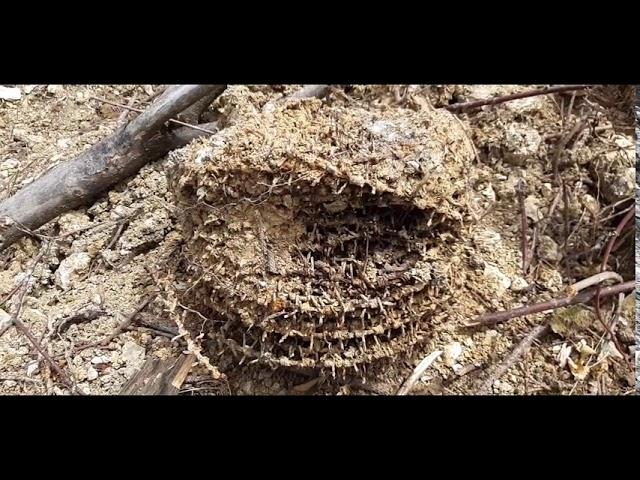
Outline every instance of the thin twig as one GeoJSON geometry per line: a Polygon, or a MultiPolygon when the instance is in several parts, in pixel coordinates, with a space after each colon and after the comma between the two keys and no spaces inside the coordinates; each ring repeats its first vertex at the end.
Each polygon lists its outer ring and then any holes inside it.
{"type": "MultiPolygon", "coordinates": [[[[626,216],[621,220],[609,241],[606,248],[601,265],[600,270],[602,273],[606,270],[610,254],[616,240],[620,235],[629,221],[633,218],[635,209],[630,209],[626,216]]],[[[595,296],[595,303],[594,301],[596,317],[603,326],[619,350],[621,349],[616,337],[611,330],[603,318],[600,307],[600,300],[603,293],[599,284],[595,296]]]]}
{"type": "Polygon", "coordinates": [[[632,204],[627,208],[620,211],[612,214],[604,218],[598,220],[598,223],[604,223],[612,219],[625,214],[628,214],[629,210],[631,210],[635,209],[635,204],[632,204]]]}
{"type": "Polygon", "coordinates": [[[126,122],[126,118],[130,110],[133,106],[134,105],[137,98],[137,92],[134,92],[129,101],[127,108],[123,110],[117,121],[117,126],[120,127],[126,122]]]}
{"type": "Polygon", "coordinates": [[[484,106],[491,106],[511,101],[535,96],[581,90],[589,87],[589,85],[577,85],[573,86],[567,85],[559,85],[561,86],[545,87],[541,89],[529,90],[524,92],[496,97],[489,99],[460,103],[449,105],[443,108],[449,111],[455,112],[484,106]]]}
{"type": "MultiPolygon", "coordinates": [[[[23,288],[17,301],[16,309],[5,326],[0,332],[0,338],[11,326],[15,325],[16,321],[21,313],[26,297],[31,289],[32,285],[31,280],[36,268],[45,254],[45,253],[49,251],[49,243],[44,243],[39,252],[25,276],[23,280],[19,283],[18,288],[23,288]]],[[[14,293],[18,290],[15,288],[14,293]]]]}
{"type": "Polygon", "coordinates": [[[407,395],[413,387],[419,380],[425,372],[443,352],[441,351],[435,351],[422,360],[403,384],[398,391],[396,395],[402,396],[407,395]]]}
{"type": "Polygon", "coordinates": [[[634,214],[634,209],[630,209],[623,219],[621,220],[609,241],[606,248],[603,258],[601,266],[600,271],[604,271],[606,269],[610,254],[614,245],[616,239],[619,237],[629,221],[633,218],[634,214]]]}
{"type": "Polygon", "coordinates": [[[496,368],[493,374],[483,383],[478,392],[479,394],[484,395],[489,394],[495,381],[501,378],[511,367],[515,365],[518,361],[530,348],[535,340],[540,337],[548,331],[549,327],[548,325],[537,325],[518,345],[496,368]]]}
{"type": "Polygon", "coordinates": [[[561,185],[563,201],[563,220],[564,218],[563,227],[563,233],[565,241],[563,243],[563,256],[565,267],[565,275],[569,272],[567,256],[567,240],[569,236],[569,197],[568,190],[565,183],[563,179],[561,185]]]}
{"type": "MultiPolygon", "coordinates": [[[[570,295],[557,299],[500,312],[493,312],[481,315],[474,320],[465,324],[467,326],[472,326],[489,325],[506,321],[515,318],[577,304],[587,303],[595,297],[597,289],[584,290],[576,295],[570,295]]],[[[631,291],[635,288],[635,280],[603,288],[599,296],[603,297],[631,291]]]]}
{"type": "Polygon", "coordinates": [[[572,294],[576,294],[580,291],[592,286],[600,284],[605,281],[610,280],[615,280],[619,283],[623,283],[623,278],[618,274],[614,272],[607,271],[592,276],[575,283],[569,287],[572,294]]]}
{"type": "Polygon", "coordinates": [[[557,144],[553,159],[554,176],[556,183],[558,183],[559,177],[559,168],[560,158],[563,151],[566,147],[572,138],[584,129],[588,124],[586,118],[583,118],[578,121],[570,131],[564,136],[561,139],[557,144]]]}
{"type": "Polygon", "coordinates": [[[61,368],[49,355],[30,331],[28,327],[19,319],[26,297],[31,289],[32,285],[31,279],[34,273],[36,268],[42,259],[49,251],[51,243],[45,242],[41,248],[39,253],[35,259],[31,268],[26,276],[23,284],[24,286],[17,303],[16,309],[9,321],[9,325],[3,329],[2,334],[6,331],[10,325],[14,325],[19,332],[23,334],[51,367],[58,375],[63,383],[72,391],[76,391],[74,383],[66,373],[61,368]]]}
{"type": "Polygon", "coordinates": [[[17,330],[24,334],[36,349],[58,375],[63,383],[73,391],[77,391],[73,381],[49,355],[46,351],[40,344],[36,338],[34,337],[26,326],[19,318],[14,319],[14,324],[17,330]]]}
{"type": "Polygon", "coordinates": [[[539,234],[541,238],[544,234],[547,227],[551,222],[553,214],[554,213],[556,208],[559,203],[561,196],[561,192],[558,192],[554,198],[550,207],[549,211],[547,215],[547,220],[544,225],[543,225],[539,234]]]}
{"type": "MultiPolygon", "coordinates": [[[[102,102],[110,105],[129,110],[139,113],[145,112],[141,109],[128,106],[97,97],[92,96],[88,98],[102,102]]],[[[200,127],[171,118],[167,121],[196,130],[215,135],[217,132],[200,127]]]]}
{"type": "Polygon", "coordinates": [[[524,182],[521,178],[516,187],[516,191],[521,212],[521,240],[522,262],[523,275],[526,277],[529,265],[529,251],[527,237],[528,223],[526,214],[524,194],[525,188],[524,182]]]}
{"type": "Polygon", "coordinates": [[[119,335],[129,327],[137,315],[149,305],[156,297],[159,292],[153,292],[146,296],[140,303],[133,312],[128,315],[114,330],[109,336],[101,341],[83,345],[77,347],[76,352],[94,347],[105,347],[119,335]]]}

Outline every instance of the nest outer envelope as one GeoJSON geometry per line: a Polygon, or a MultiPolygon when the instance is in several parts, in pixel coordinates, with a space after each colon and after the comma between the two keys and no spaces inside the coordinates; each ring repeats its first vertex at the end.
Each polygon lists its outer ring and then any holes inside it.
{"type": "Polygon", "coordinates": [[[175,167],[169,180],[179,208],[190,274],[186,291],[177,292],[185,303],[221,321],[210,334],[221,346],[244,360],[278,366],[333,370],[364,367],[378,360],[408,354],[424,337],[423,324],[441,307],[433,296],[447,284],[438,273],[441,260],[434,256],[435,247],[453,234],[466,213],[467,167],[473,158],[473,147],[458,121],[446,110],[376,112],[327,106],[316,99],[287,104],[272,112],[252,115],[210,137],[171,154],[175,167]]]}

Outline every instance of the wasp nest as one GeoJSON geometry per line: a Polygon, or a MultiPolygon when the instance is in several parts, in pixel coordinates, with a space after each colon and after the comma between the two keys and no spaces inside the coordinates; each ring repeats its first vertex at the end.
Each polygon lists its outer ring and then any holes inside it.
{"type": "Polygon", "coordinates": [[[454,118],[446,111],[415,112],[408,110],[375,112],[354,108],[329,107],[314,99],[283,106],[274,112],[255,115],[226,129],[212,138],[195,143],[175,154],[175,173],[170,180],[179,206],[189,270],[188,283],[179,293],[186,305],[218,320],[211,335],[221,348],[244,360],[276,366],[337,370],[364,370],[371,362],[408,353],[424,336],[423,327],[438,306],[434,293],[445,284],[432,251],[457,226],[465,211],[465,171],[473,155],[471,144],[454,118]]]}

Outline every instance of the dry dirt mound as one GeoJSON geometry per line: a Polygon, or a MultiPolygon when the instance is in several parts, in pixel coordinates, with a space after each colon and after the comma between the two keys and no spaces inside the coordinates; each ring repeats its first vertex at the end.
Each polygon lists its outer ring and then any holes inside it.
{"type": "Polygon", "coordinates": [[[443,232],[455,230],[463,215],[467,173],[474,152],[462,128],[447,111],[416,112],[400,109],[380,114],[357,108],[328,107],[318,100],[300,102],[262,115],[253,115],[209,139],[183,150],[171,158],[178,167],[173,180],[189,262],[193,265],[184,303],[202,312],[203,308],[225,323],[213,336],[241,358],[277,366],[359,371],[374,361],[411,355],[414,345],[424,339],[423,325],[438,307],[435,293],[444,282],[428,252],[444,239],[443,232]]]}

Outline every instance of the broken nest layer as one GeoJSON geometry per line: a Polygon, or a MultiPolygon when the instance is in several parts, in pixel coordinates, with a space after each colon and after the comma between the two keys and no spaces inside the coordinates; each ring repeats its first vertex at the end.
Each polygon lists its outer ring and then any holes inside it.
{"type": "Polygon", "coordinates": [[[415,345],[424,340],[430,317],[442,308],[437,298],[449,288],[443,264],[437,262],[436,247],[455,240],[455,231],[467,209],[467,168],[473,157],[473,147],[455,117],[443,110],[415,112],[410,110],[372,112],[355,108],[329,107],[314,99],[285,104],[271,112],[250,116],[208,139],[199,141],[171,155],[175,166],[169,182],[177,201],[185,243],[187,281],[175,291],[184,305],[215,320],[210,334],[222,351],[230,351],[240,360],[282,367],[363,371],[375,361],[409,354],[415,345]]]}

